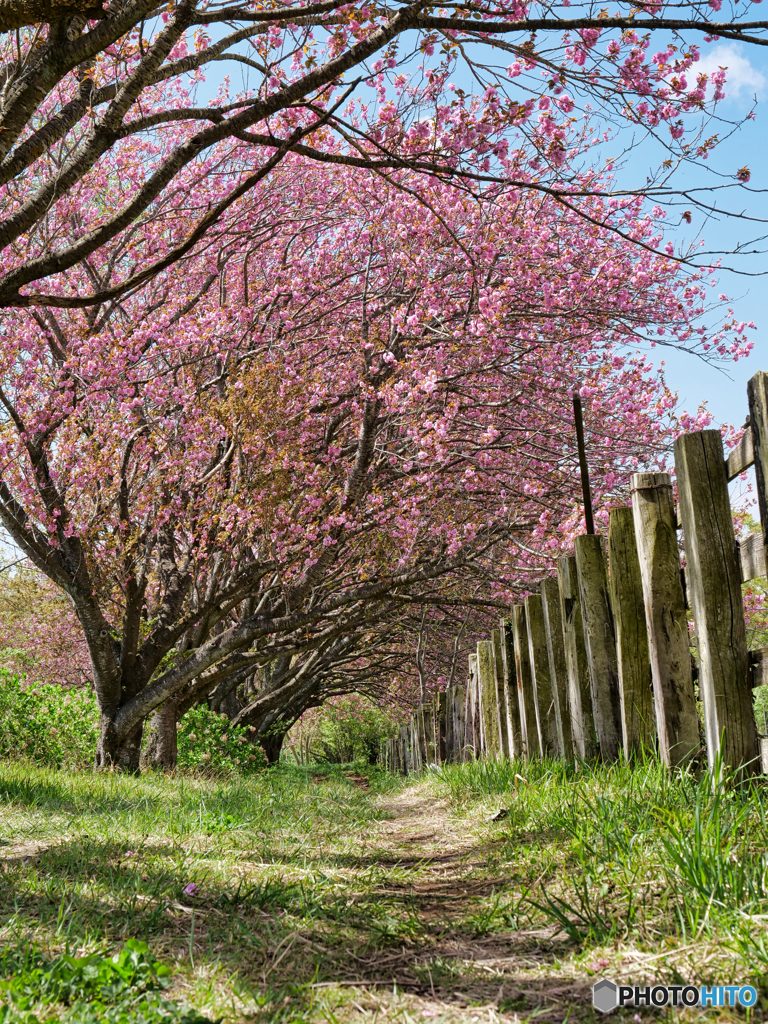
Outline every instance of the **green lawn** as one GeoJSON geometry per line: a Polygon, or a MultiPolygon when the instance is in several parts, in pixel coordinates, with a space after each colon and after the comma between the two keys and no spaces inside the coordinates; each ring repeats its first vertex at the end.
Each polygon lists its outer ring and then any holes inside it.
{"type": "Polygon", "coordinates": [[[768,1008],[768,790],[713,789],[709,780],[671,779],[655,765],[575,770],[558,764],[460,766],[409,784],[374,770],[282,767],[245,780],[102,776],[1,765],[0,890],[3,951],[0,957],[0,1022],[51,1020],[202,1024],[203,1020],[284,1022],[403,1021],[593,1020],[589,986],[600,976],[632,981],[755,982],[768,1008]]]}

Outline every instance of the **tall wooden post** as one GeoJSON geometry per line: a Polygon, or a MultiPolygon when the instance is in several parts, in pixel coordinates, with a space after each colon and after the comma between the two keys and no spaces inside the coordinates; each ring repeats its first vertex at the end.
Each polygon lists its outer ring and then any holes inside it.
{"type": "Polygon", "coordinates": [[[402,771],[404,775],[412,775],[414,772],[414,761],[413,754],[411,750],[411,725],[400,725],[400,748],[402,756],[402,771]]]}
{"type": "Polygon", "coordinates": [[[732,521],[721,435],[716,429],[680,435],[674,445],[680,508],[687,560],[688,579],[700,657],[699,689],[703,703],[709,764],[713,764],[719,751],[724,765],[747,776],[760,771],[758,742],[753,710],[741,584],[741,573],[732,521]]]}
{"type": "Polygon", "coordinates": [[[443,760],[449,763],[455,760],[454,752],[455,744],[455,735],[454,731],[455,715],[455,704],[457,693],[457,687],[452,686],[447,688],[444,695],[443,712],[443,737],[442,741],[443,755],[443,760]]]}
{"type": "Polygon", "coordinates": [[[413,715],[414,741],[417,751],[418,766],[420,771],[424,768],[426,763],[426,739],[424,725],[424,710],[423,705],[419,705],[413,715]]]}
{"type": "Polygon", "coordinates": [[[568,697],[571,714],[571,724],[575,751],[581,759],[592,760],[597,756],[597,749],[593,715],[589,664],[586,650],[575,556],[564,556],[558,559],[558,581],[568,684],[568,697]]]}
{"type": "Polygon", "coordinates": [[[437,759],[434,704],[424,704],[421,710],[422,716],[424,762],[425,767],[436,763],[437,759]]]}
{"type": "Polygon", "coordinates": [[[622,745],[621,716],[615,631],[610,605],[603,537],[596,535],[576,537],[575,547],[586,649],[589,663],[594,721],[601,757],[607,762],[617,760],[622,745]]]}
{"type": "Polygon", "coordinates": [[[623,741],[626,758],[635,758],[645,751],[650,752],[654,746],[655,728],[651,679],[651,668],[641,572],[632,506],[611,509],[609,519],[609,541],[610,592],[615,626],[623,741]]]}
{"type": "Polygon", "coordinates": [[[484,728],[486,755],[489,760],[498,760],[501,755],[500,726],[494,666],[494,656],[493,645],[491,641],[480,641],[477,645],[477,654],[478,674],[482,708],[482,717],[484,728]]]}
{"type": "Polygon", "coordinates": [[[747,386],[750,420],[750,428],[752,433],[757,494],[764,548],[768,565],[768,373],[760,371],[750,379],[747,386]]]}
{"type": "Polygon", "coordinates": [[[536,715],[532,682],[525,610],[524,605],[515,605],[512,611],[517,697],[520,720],[522,756],[528,759],[540,756],[540,748],[536,723],[536,715]]]}
{"type": "Polygon", "coordinates": [[[637,473],[632,476],[632,495],[634,526],[638,552],[652,675],[656,723],[661,757],[665,764],[671,767],[686,763],[699,749],[699,725],[691,667],[690,642],[681,573],[671,477],[665,473],[637,473]]]}
{"type": "Polygon", "coordinates": [[[483,742],[477,670],[477,656],[475,652],[468,656],[469,669],[466,696],[466,729],[464,741],[464,760],[481,758],[483,753],[483,742]]]}
{"type": "Polygon", "coordinates": [[[559,755],[559,749],[553,696],[546,639],[546,633],[541,594],[533,594],[525,597],[525,610],[527,626],[532,685],[537,728],[540,748],[543,756],[555,758],[559,755]]]}
{"type": "Polygon", "coordinates": [[[506,758],[511,758],[509,719],[509,709],[508,690],[505,682],[501,630],[493,629],[491,633],[491,640],[493,648],[493,660],[498,712],[499,716],[500,744],[501,755],[506,758]]]}
{"type": "Polygon", "coordinates": [[[574,753],[570,708],[567,697],[568,689],[568,682],[561,614],[559,588],[555,579],[548,578],[541,584],[541,594],[549,664],[559,749],[564,760],[572,761],[574,753]]]}
{"type": "Polygon", "coordinates": [[[511,619],[501,619],[500,624],[502,643],[502,653],[504,669],[504,678],[509,714],[509,740],[510,756],[519,758],[524,756],[521,729],[521,721],[518,700],[513,623],[511,619]]]}
{"type": "Polygon", "coordinates": [[[464,760],[465,714],[465,688],[462,686],[455,686],[455,692],[453,716],[453,729],[454,739],[452,761],[459,762],[464,760]]]}
{"type": "Polygon", "coordinates": [[[447,699],[446,690],[435,694],[433,700],[434,729],[435,733],[435,759],[438,764],[443,764],[446,760],[446,725],[447,699]]]}

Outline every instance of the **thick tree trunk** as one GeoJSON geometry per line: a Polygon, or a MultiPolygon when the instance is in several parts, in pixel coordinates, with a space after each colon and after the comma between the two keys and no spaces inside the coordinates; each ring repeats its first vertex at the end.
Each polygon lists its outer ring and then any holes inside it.
{"type": "Polygon", "coordinates": [[[282,747],[286,733],[283,731],[271,731],[266,734],[259,736],[259,742],[269,765],[273,765],[279,762],[282,747]]]}
{"type": "Polygon", "coordinates": [[[141,766],[167,772],[175,770],[177,762],[177,726],[178,710],[176,701],[166,700],[153,714],[148,724],[146,740],[141,758],[141,766]]]}
{"type": "Polygon", "coordinates": [[[143,722],[136,726],[130,735],[121,741],[118,739],[115,727],[115,715],[118,709],[113,709],[109,711],[103,710],[100,717],[100,733],[96,753],[94,766],[95,770],[105,770],[112,769],[135,774],[139,773],[140,758],[143,729],[143,722]]]}
{"type": "Polygon", "coordinates": [[[111,767],[116,763],[118,747],[119,746],[116,735],[114,718],[117,709],[108,709],[100,712],[99,734],[94,765],[95,770],[101,770],[111,767]]]}

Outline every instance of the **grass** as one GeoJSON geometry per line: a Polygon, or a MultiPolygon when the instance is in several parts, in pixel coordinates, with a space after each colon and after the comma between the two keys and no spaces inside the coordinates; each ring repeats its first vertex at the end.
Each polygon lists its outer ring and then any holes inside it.
{"type": "MultiPolygon", "coordinates": [[[[245,780],[148,776],[133,778],[0,765],[0,1024],[37,1021],[194,1024],[218,1020],[286,1023],[403,1021],[594,1020],[589,989],[599,975],[620,981],[753,982],[762,994],[750,1020],[764,1019],[768,1005],[768,793],[762,785],[742,791],[664,772],[658,765],[597,767],[539,763],[453,765],[410,782],[361,768],[279,768],[245,780]]],[[[732,1019],[728,1011],[707,1011],[706,1019],[732,1019]]]]}
{"type": "Polygon", "coordinates": [[[712,777],[671,776],[655,761],[633,768],[625,763],[607,768],[540,762],[532,765],[474,764],[446,767],[435,785],[448,793],[454,813],[476,813],[480,804],[493,805],[503,798],[509,812],[497,827],[494,858],[500,866],[515,864],[515,889],[526,894],[522,906],[530,924],[551,924],[553,937],[566,936],[572,949],[571,962],[618,980],[711,983],[753,982],[761,992],[762,1011],[768,1008],[768,789],[763,781],[745,789],[713,784],[712,777]],[[514,786],[516,772],[525,774],[527,781],[514,786]]]}

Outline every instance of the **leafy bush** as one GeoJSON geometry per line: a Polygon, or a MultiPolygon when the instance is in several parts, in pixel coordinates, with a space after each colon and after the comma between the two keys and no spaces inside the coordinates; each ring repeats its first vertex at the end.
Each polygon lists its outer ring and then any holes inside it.
{"type": "MultiPolygon", "coordinates": [[[[54,768],[89,768],[93,763],[98,737],[99,712],[94,694],[86,689],[66,689],[54,684],[31,684],[4,669],[0,669],[0,760],[26,758],[38,764],[54,768]]],[[[231,727],[228,719],[203,706],[191,710],[181,721],[178,736],[178,768],[228,773],[249,773],[262,770],[267,764],[259,747],[249,742],[247,728],[231,727]]]]}
{"type": "Polygon", "coordinates": [[[145,943],[130,939],[120,952],[111,957],[100,953],[79,957],[63,954],[49,961],[36,947],[6,948],[0,956],[0,997],[5,1005],[0,1012],[0,1024],[35,1024],[40,1018],[40,1009],[45,1008],[45,1018],[50,1019],[47,1010],[57,1005],[66,1008],[60,1020],[74,1024],[213,1024],[210,1020],[191,1010],[163,998],[159,993],[171,985],[171,969],[155,958],[145,943]]]}
{"type": "Polygon", "coordinates": [[[98,711],[94,694],[85,689],[65,689],[58,685],[32,685],[4,669],[0,669],[0,758],[14,758],[25,757],[39,764],[54,767],[84,768],[92,765],[98,736],[98,711]]]}
{"type": "Polygon", "coordinates": [[[218,772],[231,772],[250,773],[260,771],[266,767],[266,760],[260,748],[249,741],[248,729],[244,727],[233,727],[226,715],[220,715],[205,706],[200,706],[189,711],[182,719],[178,735],[178,768],[218,772]]]}
{"type": "Polygon", "coordinates": [[[304,729],[310,732],[309,753],[319,762],[346,764],[361,759],[373,764],[378,757],[380,742],[394,733],[397,723],[392,715],[367,697],[355,694],[328,699],[321,707],[306,713],[297,724],[289,737],[289,746],[294,734],[304,729]]]}

